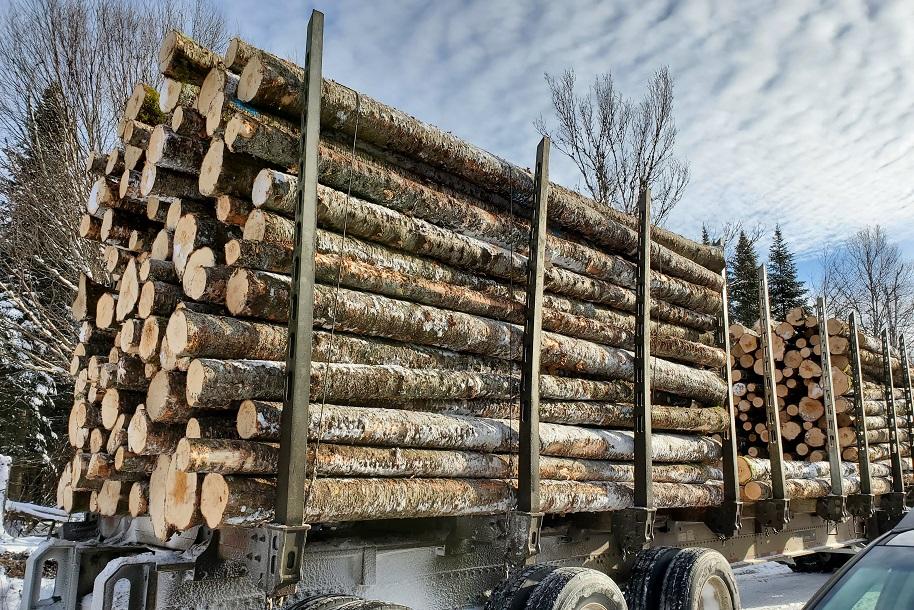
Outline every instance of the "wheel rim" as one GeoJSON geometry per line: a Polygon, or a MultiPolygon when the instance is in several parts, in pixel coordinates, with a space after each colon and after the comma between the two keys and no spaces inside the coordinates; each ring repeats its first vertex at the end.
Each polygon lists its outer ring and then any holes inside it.
{"type": "Polygon", "coordinates": [[[699,606],[700,610],[734,610],[732,600],[728,586],[720,577],[712,574],[704,584],[701,591],[700,604],[699,606]]]}
{"type": "Polygon", "coordinates": [[[602,603],[596,602],[589,602],[579,610],[609,610],[602,603]]]}

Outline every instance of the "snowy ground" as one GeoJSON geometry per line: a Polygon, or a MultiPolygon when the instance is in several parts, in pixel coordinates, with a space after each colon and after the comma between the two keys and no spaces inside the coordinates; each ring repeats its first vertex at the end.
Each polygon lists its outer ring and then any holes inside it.
{"type": "Polygon", "coordinates": [[[735,571],[740,593],[743,610],[799,610],[814,593],[830,578],[832,574],[810,573],[795,573],[787,566],[773,562],[769,562],[740,568],[735,571]]]}

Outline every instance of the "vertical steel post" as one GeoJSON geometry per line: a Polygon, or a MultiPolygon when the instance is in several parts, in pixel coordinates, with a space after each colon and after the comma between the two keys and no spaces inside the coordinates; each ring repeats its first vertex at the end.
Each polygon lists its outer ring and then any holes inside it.
{"type": "Polygon", "coordinates": [[[818,297],[816,303],[816,310],[819,331],[823,393],[827,431],[827,450],[829,459],[831,488],[830,494],[817,502],[817,513],[823,518],[829,521],[840,522],[846,520],[847,516],[841,461],[841,450],[838,438],[837,423],[830,351],[826,304],[824,297],[818,297]]]}
{"type": "Polygon", "coordinates": [[[523,360],[521,370],[519,461],[519,484],[518,511],[532,514],[540,512],[539,486],[540,482],[539,393],[545,253],[547,232],[547,208],[550,184],[548,175],[550,140],[544,137],[538,145],[534,183],[533,215],[529,240],[525,320],[523,340],[523,360]]]}
{"type": "Polygon", "coordinates": [[[852,312],[849,317],[848,322],[850,339],[850,360],[854,394],[854,408],[856,443],[858,451],[858,465],[860,477],[860,493],[848,497],[848,508],[853,515],[867,519],[872,516],[875,508],[875,502],[872,490],[872,482],[863,391],[863,377],[860,359],[860,351],[857,318],[856,314],[852,312]]]}
{"type": "Polygon", "coordinates": [[[904,492],[903,470],[901,460],[900,449],[897,430],[896,411],[894,397],[894,386],[891,363],[889,330],[886,326],[882,333],[883,389],[889,423],[889,440],[891,452],[891,463],[893,483],[893,492],[904,492]]]}
{"type": "MultiPolygon", "coordinates": [[[[722,455],[724,494],[723,503],[719,510],[710,510],[705,520],[710,529],[719,535],[726,537],[731,537],[737,534],[740,528],[742,503],[740,499],[737,461],[736,416],[732,391],[728,391],[725,404],[728,415],[728,426],[722,440],[722,455]]],[[[726,268],[722,271],[723,287],[721,292],[722,310],[718,318],[716,343],[723,348],[725,364],[722,371],[728,390],[732,390],[732,377],[730,361],[731,357],[729,331],[727,272],[726,268]]]]}
{"type": "Polygon", "coordinates": [[[651,257],[650,247],[651,235],[651,196],[649,188],[642,186],[639,202],[639,257],[637,274],[635,335],[634,422],[635,445],[634,450],[634,473],[635,481],[634,506],[650,509],[654,508],[652,481],[652,438],[650,367],[650,321],[651,299],[650,291],[651,257]]]}
{"type": "Polygon", "coordinates": [[[764,372],[763,380],[768,432],[769,436],[768,449],[771,471],[772,498],[759,505],[759,521],[761,525],[780,531],[790,521],[789,500],[786,496],[785,479],[783,465],[783,453],[778,400],[774,375],[774,363],[772,347],[770,306],[766,267],[762,264],[758,269],[758,282],[760,335],[762,342],[764,372]]]}
{"type": "MultiPolygon", "coordinates": [[[[900,336],[900,350],[901,362],[903,370],[903,385],[906,407],[906,415],[905,419],[909,446],[914,442],[914,396],[912,396],[912,385],[909,362],[907,353],[905,335],[900,336]]],[[[910,459],[912,463],[912,472],[914,472],[914,451],[910,451],[910,459]]],[[[909,494],[914,490],[914,486],[909,490],[909,494]]]]}
{"type": "Polygon", "coordinates": [[[655,513],[652,479],[652,438],[650,356],[651,264],[651,194],[646,184],[642,184],[639,199],[639,256],[637,268],[634,369],[634,506],[630,509],[613,513],[613,531],[624,553],[634,552],[640,549],[653,538],[653,528],[655,513]]]}
{"type": "Polygon", "coordinates": [[[320,111],[322,76],[323,14],[313,10],[308,26],[305,67],[301,96],[304,108],[301,119],[299,176],[295,220],[295,238],[292,273],[284,404],[281,417],[280,448],[276,490],[274,539],[271,547],[277,554],[272,576],[275,587],[284,587],[299,581],[302,549],[308,527],[303,522],[310,392],[313,310],[318,154],[320,131],[320,111]]]}

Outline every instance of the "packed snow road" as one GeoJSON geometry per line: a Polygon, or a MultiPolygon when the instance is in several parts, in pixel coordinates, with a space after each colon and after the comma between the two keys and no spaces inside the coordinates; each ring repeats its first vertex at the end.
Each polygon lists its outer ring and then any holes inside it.
{"type": "Polygon", "coordinates": [[[743,610],[799,610],[826,581],[830,578],[832,574],[814,573],[795,573],[787,565],[772,562],[743,567],[734,570],[739,588],[743,610]]]}

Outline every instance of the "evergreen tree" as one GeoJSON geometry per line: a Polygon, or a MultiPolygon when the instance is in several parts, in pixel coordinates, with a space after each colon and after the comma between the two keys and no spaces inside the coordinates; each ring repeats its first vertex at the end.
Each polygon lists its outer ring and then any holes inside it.
{"type": "Polygon", "coordinates": [[[709,234],[706,225],[702,224],[702,241],[703,245],[711,245],[711,242],[709,234]]]}
{"type": "Polygon", "coordinates": [[[769,252],[769,266],[768,270],[769,292],[772,316],[778,320],[784,320],[790,309],[803,305],[806,300],[806,289],[803,282],[798,280],[796,266],[793,253],[789,251],[778,224],[776,226],[773,239],[769,252]]]}
{"type": "Polygon", "coordinates": [[[753,325],[758,318],[759,314],[757,284],[758,257],[752,244],[745,232],[741,231],[732,259],[729,265],[730,273],[729,299],[731,320],[749,326],[753,325]]]}

